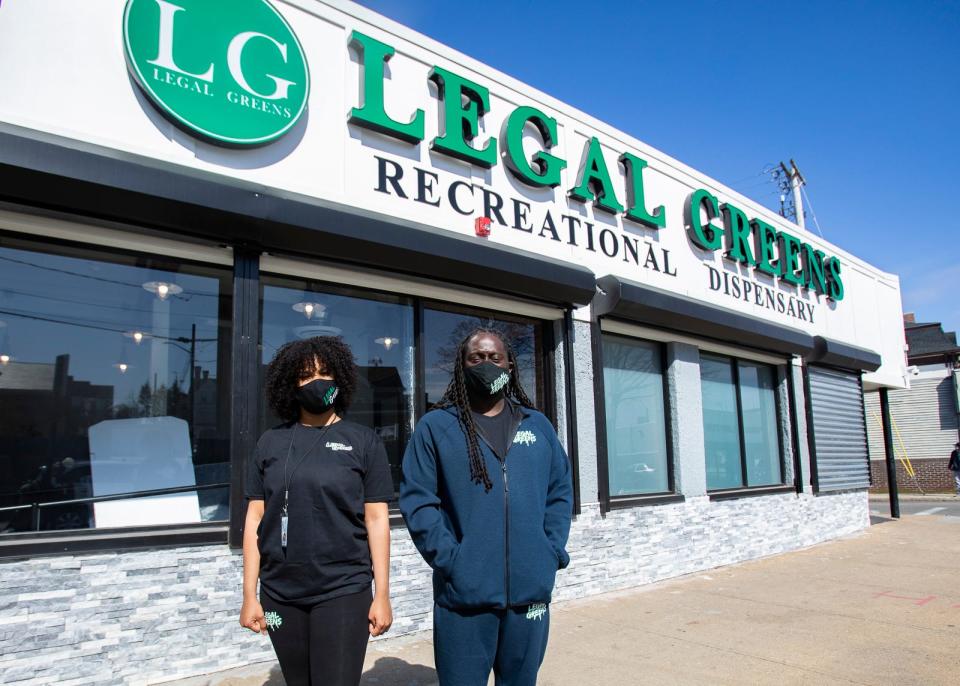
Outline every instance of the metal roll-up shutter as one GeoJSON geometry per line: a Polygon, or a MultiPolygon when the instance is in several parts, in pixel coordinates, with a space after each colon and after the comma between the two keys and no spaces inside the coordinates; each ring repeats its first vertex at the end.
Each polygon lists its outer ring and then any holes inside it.
{"type": "Polygon", "coordinates": [[[813,366],[807,368],[811,451],[814,458],[815,487],[819,491],[830,491],[869,487],[869,461],[860,374],[813,366]]]}

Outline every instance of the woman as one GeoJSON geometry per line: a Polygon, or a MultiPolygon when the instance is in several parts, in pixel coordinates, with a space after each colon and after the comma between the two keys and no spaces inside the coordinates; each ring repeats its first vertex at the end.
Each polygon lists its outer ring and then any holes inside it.
{"type": "Polygon", "coordinates": [[[394,496],[384,444],[372,430],[342,418],[356,389],[357,371],[350,348],[338,337],[317,337],[289,343],[280,348],[266,371],[266,396],[273,412],[286,422],[262,434],[249,466],[246,488],[248,503],[243,540],[243,602],[239,623],[248,630],[270,634],[287,686],[356,686],[360,680],[368,637],[384,634],[393,622],[389,594],[389,523],[387,502],[394,496]],[[260,584],[259,602],[256,594],[258,577],[260,584]],[[371,599],[371,580],[376,589],[371,599]]]}
{"type": "Polygon", "coordinates": [[[534,686],[546,648],[549,625],[549,605],[557,571],[570,561],[565,549],[572,515],[571,467],[552,425],[532,404],[520,385],[516,357],[498,332],[480,329],[471,333],[458,347],[453,378],[440,404],[419,422],[404,456],[399,504],[416,547],[434,570],[434,652],[440,686],[486,686],[491,669],[499,686],[534,686]]]}

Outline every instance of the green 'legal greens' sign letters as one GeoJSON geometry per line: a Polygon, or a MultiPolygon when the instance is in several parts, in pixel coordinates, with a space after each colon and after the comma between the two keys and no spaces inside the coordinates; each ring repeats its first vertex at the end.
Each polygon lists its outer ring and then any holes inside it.
{"type": "Polygon", "coordinates": [[[128,0],[123,21],[125,51],[130,71],[149,99],[168,117],[183,128],[216,143],[234,146],[248,146],[266,144],[286,134],[296,123],[305,109],[309,92],[309,69],[300,43],[287,22],[266,0],[128,0]]]}
{"type": "MultiPolygon", "coordinates": [[[[558,121],[535,107],[520,104],[505,118],[499,139],[495,136],[480,137],[482,118],[491,110],[489,89],[436,65],[427,77],[436,85],[440,110],[438,119],[440,134],[429,143],[432,150],[489,170],[502,158],[508,170],[518,181],[532,187],[559,187],[567,160],[558,153],[558,121]],[[524,129],[537,133],[542,148],[529,157],[523,146],[524,129]]],[[[698,189],[687,198],[684,217],[690,240],[699,250],[722,251],[727,260],[745,265],[788,286],[810,289],[836,302],[845,298],[840,262],[785,231],[780,231],[758,218],[752,218],[730,203],[722,203],[706,189],[698,189]],[[722,215],[722,224],[714,223],[722,215]]],[[[585,141],[575,185],[566,191],[569,198],[657,231],[668,223],[664,204],[649,210],[643,179],[647,161],[627,151],[617,157],[623,172],[626,204],[621,203],[599,139],[594,136],[585,141]]],[[[360,59],[360,103],[350,111],[349,123],[416,146],[425,139],[425,110],[417,108],[411,116],[395,119],[387,113],[384,88],[385,66],[395,53],[394,47],[354,30],[348,43],[360,59]]],[[[394,163],[378,157],[380,174],[376,190],[387,193],[388,182],[399,197],[407,198],[399,184],[404,172],[394,163]]],[[[619,249],[612,232],[603,228],[599,234],[600,249],[610,258],[618,257],[619,249]]],[[[505,224],[500,213],[502,198],[484,190],[485,214],[497,216],[499,224],[505,224]]],[[[433,172],[416,171],[421,174],[417,202],[439,205],[426,199],[427,175],[437,178],[433,172]]],[[[521,208],[528,203],[516,203],[514,228],[531,232],[521,208]]],[[[624,238],[624,261],[640,262],[639,249],[624,238]]],[[[548,212],[539,235],[549,232],[555,241],[562,240],[548,212]]],[[[588,235],[587,250],[594,250],[593,225],[586,221],[588,235]]],[[[455,203],[456,182],[450,189],[451,204],[458,213],[465,214],[455,203]]],[[[570,221],[570,245],[578,245],[573,238],[573,222],[580,223],[578,218],[562,216],[570,221]]]]}

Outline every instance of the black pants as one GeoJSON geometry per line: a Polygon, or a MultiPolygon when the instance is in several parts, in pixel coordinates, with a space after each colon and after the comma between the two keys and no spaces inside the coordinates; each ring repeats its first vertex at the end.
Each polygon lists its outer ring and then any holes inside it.
{"type": "Polygon", "coordinates": [[[372,599],[372,591],[366,590],[308,606],[281,603],[261,591],[261,600],[268,626],[268,632],[274,647],[287,686],[357,686],[360,681],[369,634],[368,615],[372,599]]]}

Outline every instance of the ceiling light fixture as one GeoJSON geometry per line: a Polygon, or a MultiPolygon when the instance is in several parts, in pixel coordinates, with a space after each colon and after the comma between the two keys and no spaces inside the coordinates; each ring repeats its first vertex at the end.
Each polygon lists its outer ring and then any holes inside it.
{"type": "Polygon", "coordinates": [[[299,302],[293,305],[292,304],[292,309],[297,312],[304,314],[307,319],[312,319],[315,315],[318,319],[322,319],[325,315],[326,306],[320,303],[310,302],[299,302]]]}
{"type": "Polygon", "coordinates": [[[143,288],[149,292],[154,293],[161,301],[165,301],[170,295],[176,295],[182,293],[183,289],[179,285],[172,283],[156,281],[143,283],[143,288]]]}
{"type": "Polygon", "coordinates": [[[123,334],[126,337],[133,339],[138,346],[145,338],[149,338],[149,335],[137,330],[133,331],[130,331],[123,334]]]}

